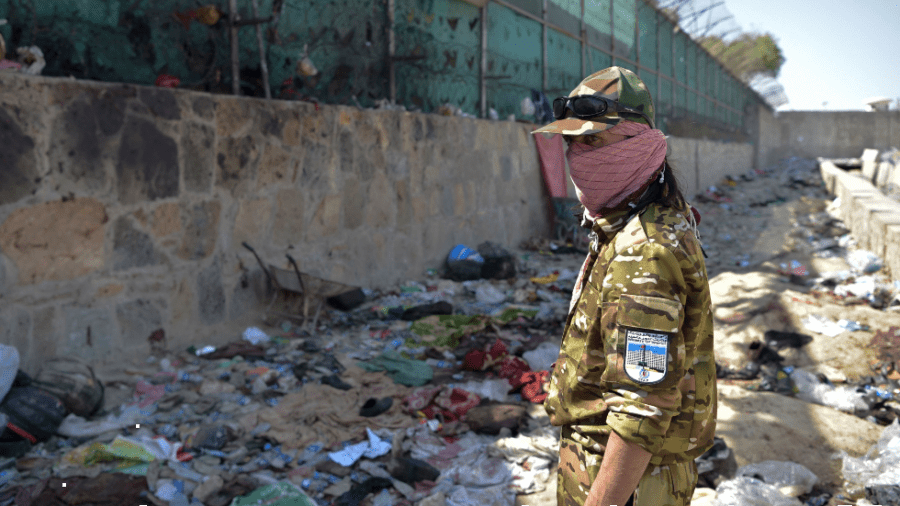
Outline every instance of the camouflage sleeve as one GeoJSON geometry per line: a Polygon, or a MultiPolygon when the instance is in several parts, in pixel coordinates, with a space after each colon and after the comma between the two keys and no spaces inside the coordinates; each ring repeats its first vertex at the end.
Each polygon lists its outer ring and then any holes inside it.
{"type": "Polygon", "coordinates": [[[607,327],[610,349],[607,358],[607,370],[604,374],[608,388],[603,399],[608,410],[607,424],[623,439],[637,444],[652,454],[658,453],[673,417],[678,415],[681,402],[679,383],[686,374],[684,338],[681,329],[683,323],[686,285],[681,266],[673,251],[659,242],[645,242],[628,248],[613,259],[603,283],[604,299],[610,302],[610,321],[607,327]]]}

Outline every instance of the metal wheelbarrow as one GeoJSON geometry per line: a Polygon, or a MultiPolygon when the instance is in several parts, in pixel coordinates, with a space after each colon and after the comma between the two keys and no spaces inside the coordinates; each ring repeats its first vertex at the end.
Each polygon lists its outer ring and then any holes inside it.
{"type": "Polygon", "coordinates": [[[253,248],[247,242],[241,244],[252,253],[261,267],[274,291],[265,311],[265,315],[275,315],[303,322],[304,327],[308,324],[310,304],[315,302],[316,306],[313,316],[312,328],[315,329],[323,305],[327,298],[342,294],[357,288],[343,283],[323,279],[300,271],[296,262],[290,254],[285,255],[293,270],[278,267],[272,264],[265,265],[253,248]],[[285,311],[279,311],[272,309],[280,294],[284,297],[285,311]]]}

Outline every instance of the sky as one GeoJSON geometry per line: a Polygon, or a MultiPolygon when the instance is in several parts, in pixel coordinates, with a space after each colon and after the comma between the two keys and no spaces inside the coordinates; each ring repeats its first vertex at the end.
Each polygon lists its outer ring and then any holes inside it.
{"type": "MultiPolygon", "coordinates": [[[[900,97],[900,0],[855,0],[851,2],[830,0],[724,0],[724,6],[733,16],[733,22],[745,32],[769,32],[776,38],[786,60],[777,79],[783,87],[789,102],[776,110],[866,110],[865,100],[874,97],[885,97],[893,100],[892,109],[897,107],[896,102],[900,97]]],[[[709,0],[695,0],[695,4],[709,4],[709,0]]],[[[737,27],[729,21],[720,25],[737,27]]]]}

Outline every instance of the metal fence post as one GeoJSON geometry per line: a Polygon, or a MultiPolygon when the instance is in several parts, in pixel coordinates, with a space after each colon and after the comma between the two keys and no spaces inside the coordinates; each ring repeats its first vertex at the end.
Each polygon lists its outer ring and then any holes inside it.
{"type": "Polygon", "coordinates": [[[480,114],[481,118],[487,118],[487,92],[486,81],[488,58],[488,25],[487,13],[488,5],[486,2],[480,9],[481,19],[481,50],[480,73],[480,114]]]}
{"type": "Polygon", "coordinates": [[[614,21],[614,0],[609,0],[610,32],[610,51],[612,60],[611,63],[615,66],[615,44],[614,21]]]}
{"type": "Polygon", "coordinates": [[[582,75],[583,77],[587,75],[587,62],[586,60],[587,56],[586,31],[584,18],[585,12],[585,0],[580,0],[581,13],[580,24],[580,37],[581,47],[582,69],[582,75]]]}
{"type": "Polygon", "coordinates": [[[395,66],[395,23],[394,0],[387,0],[388,27],[388,48],[389,96],[391,104],[396,104],[396,89],[395,66]]]}
{"type": "Polygon", "coordinates": [[[542,5],[542,33],[543,41],[542,39],[543,67],[543,82],[542,84],[544,93],[546,93],[548,88],[548,78],[549,80],[548,71],[548,29],[547,25],[548,5],[548,0],[543,0],[542,5]]]}

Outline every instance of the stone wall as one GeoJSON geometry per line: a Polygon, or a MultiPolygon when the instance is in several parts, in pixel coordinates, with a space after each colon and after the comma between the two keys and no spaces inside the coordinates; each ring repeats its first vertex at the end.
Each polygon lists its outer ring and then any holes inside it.
{"type": "Polygon", "coordinates": [[[882,151],[894,147],[900,148],[900,110],[879,112],[849,111],[805,111],[779,112],[776,117],[777,121],[768,125],[760,134],[760,145],[764,164],[771,164],[782,158],[790,156],[838,158],[859,157],[865,148],[873,148],[882,151]]]}
{"type": "MultiPolygon", "coordinates": [[[[286,268],[286,252],[297,259],[303,272],[354,286],[377,288],[421,277],[428,268],[439,268],[449,250],[457,243],[475,246],[488,239],[513,248],[526,238],[549,235],[548,207],[530,124],[332,106],[201,93],[190,91],[0,73],[0,341],[18,347],[26,370],[33,371],[43,358],[71,354],[99,364],[126,354],[141,357],[149,351],[148,336],[163,327],[170,347],[223,343],[238,337],[243,326],[255,323],[267,298],[264,275],[242,241],[251,244],[265,261],[286,268]]],[[[688,196],[729,174],[739,174],[753,167],[751,145],[671,138],[672,156],[688,196]]]]}
{"type": "Polygon", "coordinates": [[[690,199],[696,194],[706,190],[709,186],[717,184],[727,175],[737,175],[746,172],[754,167],[753,161],[754,151],[752,144],[728,142],[718,142],[700,139],[670,137],[668,141],[669,147],[669,159],[676,172],[683,194],[690,199]]]}
{"type": "Polygon", "coordinates": [[[18,346],[26,371],[48,356],[72,355],[103,363],[123,354],[142,356],[149,351],[148,335],[164,327],[170,346],[224,342],[238,337],[242,324],[260,316],[259,300],[265,300],[263,273],[241,242],[248,241],[265,260],[286,268],[285,252],[297,259],[302,271],[351,285],[375,288],[422,276],[426,268],[437,268],[455,243],[473,245],[489,239],[510,247],[549,231],[545,194],[529,125],[462,118],[246,98],[158,88],[0,73],[0,341],[18,346]]]}
{"type": "Polygon", "coordinates": [[[840,198],[840,217],[850,229],[860,248],[870,250],[884,260],[886,268],[884,272],[894,279],[900,279],[900,203],[887,197],[868,181],[859,175],[848,172],[836,167],[830,160],[821,160],[820,170],[827,189],[834,195],[840,198]]]}

